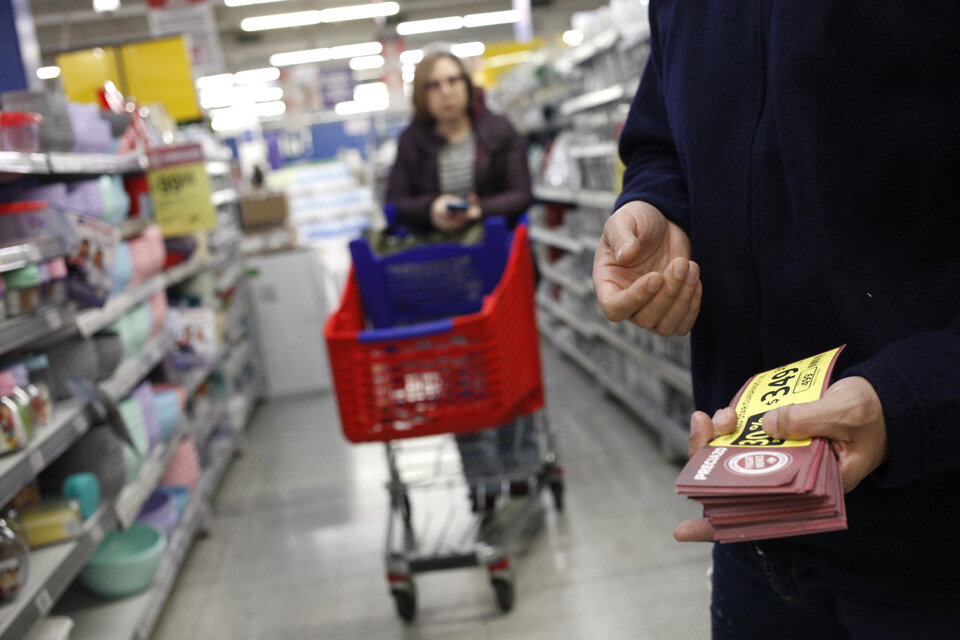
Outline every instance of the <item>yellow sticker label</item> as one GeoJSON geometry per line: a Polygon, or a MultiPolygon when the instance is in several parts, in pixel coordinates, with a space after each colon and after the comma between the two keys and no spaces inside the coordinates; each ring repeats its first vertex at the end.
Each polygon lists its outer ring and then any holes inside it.
{"type": "Polygon", "coordinates": [[[772,438],[763,431],[763,416],[773,408],[814,401],[820,398],[825,388],[825,383],[832,369],[832,365],[842,347],[838,348],[756,375],[748,382],[736,404],[737,426],[733,433],[715,438],[710,444],[714,446],[753,447],[791,447],[810,446],[812,439],[788,440],[772,438]]]}

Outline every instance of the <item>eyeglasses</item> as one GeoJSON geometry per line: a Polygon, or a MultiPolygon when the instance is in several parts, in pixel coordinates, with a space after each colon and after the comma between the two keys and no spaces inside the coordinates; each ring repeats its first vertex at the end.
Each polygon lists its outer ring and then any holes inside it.
{"type": "Polygon", "coordinates": [[[444,85],[453,88],[458,86],[465,81],[465,77],[461,75],[428,81],[425,86],[428,91],[439,91],[444,85]]]}

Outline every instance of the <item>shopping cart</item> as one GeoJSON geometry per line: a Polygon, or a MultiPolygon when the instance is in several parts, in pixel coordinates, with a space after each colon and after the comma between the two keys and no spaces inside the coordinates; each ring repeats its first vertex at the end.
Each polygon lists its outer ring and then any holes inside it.
{"type": "Polygon", "coordinates": [[[556,451],[554,432],[545,409],[534,304],[532,259],[524,225],[509,233],[497,219],[487,222],[483,246],[475,247],[452,244],[421,246],[382,258],[373,256],[362,240],[350,246],[355,260],[339,308],[328,320],[325,331],[343,432],[352,443],[384,441],[390,475],[386,560],[387,578],[399,615],[408,622],[416,616],[415,573],[475,566],[487,568],[499,607],[506,612],[513,607],[516,589],[508,550],[537,508],[541,490],[550,488],[558,511],[563,507],[563,478],[556,451]],[[479,476],[465,477],[460,457],[490,454],[491,438],[500,436],[501,450],[479,476]],[[494,512],[471,514],[466,497],[471,491],[494,500],[494,512]],[[401,310],[402,321],[387,313],[373,323],[364,307],[401,310]],[[503,448],[504,433],[517,445],[503,448]],[[445,309],[458,309],[457,315],[442,318],[445,309]],[[453,434],[473,434],[457,443],[453,434]],[[385,326],[398,321],[413,324],[385,326]]]}

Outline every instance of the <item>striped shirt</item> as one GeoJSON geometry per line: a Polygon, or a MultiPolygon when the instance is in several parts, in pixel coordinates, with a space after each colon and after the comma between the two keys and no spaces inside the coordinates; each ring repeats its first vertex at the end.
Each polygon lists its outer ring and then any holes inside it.
{"type": "Polygon", "coordinates": [[[439,158],[439,178],[441,193],[465,198],[475,191],[474,178],[474,168],[476,140],[473,131],[457,142],[447,142],[440,151],[439,158]]]}

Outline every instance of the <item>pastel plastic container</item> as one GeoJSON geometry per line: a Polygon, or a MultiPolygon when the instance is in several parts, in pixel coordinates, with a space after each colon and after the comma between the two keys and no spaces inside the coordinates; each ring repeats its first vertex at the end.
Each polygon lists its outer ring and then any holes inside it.
{"type": "Polygon", "coordinates": [[[171,497],[177,512],[178,520],[182,518],[190,502],[191,493],[189,489],[185,487],[168,485],[158,487],[157,491],[165,493],[171,497]]]}
{"type": "Polygon", "coordinates": [[[0,242],[11,243],[18,241],[29,240],[46,236],[56,236],[62,226],[58,221],[62,218],[62,214],[51,208],[47,201],[29,200],[4,204],[0,204],[0,242]]]}
{"type": "Polygon", "coordinates": [[[147,499],[136,521],[153,526],[162,531],[169,539],[176,527],[179,517],[173,497],[165,492],[155,490],[147,499]]]}
{"type": "Polygon", "coordinates": [[[0,112],[0,151],[7,151],[29,153],[34,153],[40,151],[40,126],[43,121],[43,117],[37,113],[27,112],[0,112]]]}
{"type": "Polygon", "coordinates": [[[82,584],[95,593],[106,598],[122,598],[142,591],[149,587],[153,581],[166,548],[166,536],[162,531],[150,525],[142,523],[134,523],[127,531],[117,530],[110,532],[91,556],[79,577],[82,584]]]}
{"type": "Polygon", "coordinates": [[[200,478],[200,463],[195,443],[192,437],[188,436],[182,439],[174,451],[167,468],[161,480],[161,484],[180,486],[195,490],[200,478]]]}

